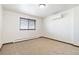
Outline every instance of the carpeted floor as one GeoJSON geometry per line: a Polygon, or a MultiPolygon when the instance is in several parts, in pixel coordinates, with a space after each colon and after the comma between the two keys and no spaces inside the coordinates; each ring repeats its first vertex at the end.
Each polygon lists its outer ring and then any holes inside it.
{"type": "Polygon", "coordinates": [[[37,38],[39,39],[30,40],[16,43],[11,44],[7,44],[3,46],[1,52],[0,50],[0,55],[70,55],[74,54],[75,55],[79,54],[79,48],[74,46],[59,42],[44,38],[37,38]]]}

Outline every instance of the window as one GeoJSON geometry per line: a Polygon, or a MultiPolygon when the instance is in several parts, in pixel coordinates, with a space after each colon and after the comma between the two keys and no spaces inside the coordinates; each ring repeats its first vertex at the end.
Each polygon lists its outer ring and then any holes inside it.
{"type": "Polygon", "coordinates": [[[32,19],[24,18],[20,17],[20,30],[35,30],[36,28],[36,20],[32,19]]]}

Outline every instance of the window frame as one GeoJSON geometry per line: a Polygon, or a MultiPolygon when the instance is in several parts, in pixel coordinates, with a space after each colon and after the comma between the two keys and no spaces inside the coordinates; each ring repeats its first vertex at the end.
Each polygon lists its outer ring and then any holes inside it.
{"type": "Polygon", "coordinates": [[[34,19],[32,19],[20,17],[20,30],[36,30],[36,20],[34,19]],[[21,23],[22,19],[27,20],[28,22],[28,29],[22,29],[21,26],[22,26],[21,23]],[[33,29],[29,29],[30,26],[29,23],[30,25],[29,21],[34,21],[33,22],[34,24],[34,28],[33,29]]]}

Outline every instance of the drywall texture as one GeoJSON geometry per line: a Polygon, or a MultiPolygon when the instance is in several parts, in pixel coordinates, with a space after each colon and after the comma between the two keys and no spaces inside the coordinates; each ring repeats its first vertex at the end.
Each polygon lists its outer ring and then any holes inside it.
{"type": "Polygon", "coordinates": [[[75,45],[79,45],[79,7],[75,7],[74,10],[74,19],[73,23],[74,21],[73,25],[74,29],[73,27],[74,32],[73,33],[74,39],[74,43],[75,45]]]}
{"type": "Polygon", "coordinates": [[[43,22],[44,26],[43,25],[44,28],[44,36],[55,39],[66,42],[71,43],[73,43],[73,9],[71,9],[66,11],[53,15],[48,17],[43,21],[44,23],[43,22]],[[63,15],[63,17],[60,16],[63,15]]]}
{"type": "Polygon", "coordinates": [[[43,28],[44,34],[43,32],[44,36],[46,36],[47,37],[56,39],[62,41],[70,43],[72,43],[79,46],[79,6],[76,7],[63,12],[59,13],[58,14],[47,17],[43,22],[43,28]],[[63,14],[63,18],[59,18],[60,16],[61,15],[63,14]]]}
{"type": "Polygon", "coordinates": [[[29,39],[36,38],[41,36],[41,19],[31,17],[27,15],[16,12],[7,10],[3,10],[4,12],[3,13],[4,19],[3,17],[4,21],[4,25],[3,28],[4,26],[3,31],[3,41],[4,39],[3,43],[13,42],[22,40],[29,39]],[[20,26],[20,17],[30,18],[31,19],[35,19],[36,21],[36,30],[19,30],[20,26]]]}
{"type": "Polygon", "coordinates": [[[0,4],[0,48],[2,44],[2,6],[0,4]]]}

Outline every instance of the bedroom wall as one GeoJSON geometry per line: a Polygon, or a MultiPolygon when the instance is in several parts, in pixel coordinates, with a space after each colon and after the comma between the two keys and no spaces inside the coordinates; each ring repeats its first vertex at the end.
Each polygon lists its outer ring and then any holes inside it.
{"type": "Polygon", "coordinates": [[[77,7],[75,7],[74,10],[74,22],[73,20],[74,24],[73,22],[73,27],[74,33],[73,31],[74,39],[74,44],[79,46],[79,6],[77,7]]]}
{"type": "Polygon", "coordinates": [[[2,10],[4,11],[3,14],[4,18],[3,18],[4,20],[4,24],[3,28],[4,26],[3,31],[3,38],[4,42],[2,43],[14,42],[22,40],[26,40],[36,38],[41,36],[41,30],[42,32],[41,25],[41,19],[35,18],[24,14],[12,11],[8,10],[2,10]],[[36,30],[19,30],[20,18],[21,17],[23,17],[32,19],[36,19],[36,30]]]}
{"type": "Polygon", "coordinates": [[[2,45],[2,6],[0,4],[0,49],[2,45]]]}
{"type": "Polygon", "coordinates": [[[69,43],[73,43],[73,9],[68,9],[70,10],[67,10],[63,12],[58,13],[54,15],[52,15],[48,17],[45,19],[44,18],[43,25],[44,33],[43,33],[45,37],[51,38],[54,39],[61,41],[68,42],[69,43]],[[63,18],[55,19],[56,18],[61,15],[62,14],[63,14],[63,18]]]}

